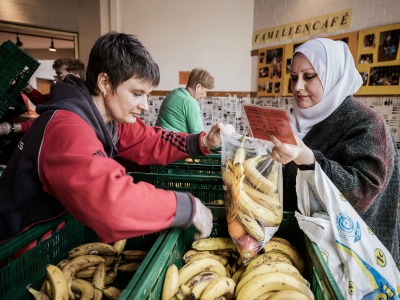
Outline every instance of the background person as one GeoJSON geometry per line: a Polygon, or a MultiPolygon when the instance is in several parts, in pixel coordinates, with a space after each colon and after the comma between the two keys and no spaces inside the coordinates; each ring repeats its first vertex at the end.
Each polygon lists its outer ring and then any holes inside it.
{"type": "Polygon", "coordinates": [[[136,183],[134,178],[126,174],[126,169],[112,158],[117,156],[142,164],[166,164],[193,155],[209,154],[209,148],[219,146],[221,142],[220,128],[225,129],[222,124],[213,126],[209,133],[191,134],[175,133],[146,125],[139,117],[144,110],[148,110],[147,96],[159,82],[159,68],[148,51],[134,35],[111,32],[97,39],[90,53],[85,81],[73,75],[67,75],[64,80],[54,85],[51,95],[51,100],[37,107],[39,116],[22,139],[0,179],[0,240],[8,239],[36,223],[51,219],[67,212],[83,224],[93,229],[103,242],[113,242],[118,240],[156,232],[169,227],[187,227],[193,224],[199,231],[196,238],[208,237],[212,228],[212,215],[210,210],[191,194],[159,189],[145,182],[136,183]]]}
{"type": "Polygon", "coordinates": [[[201,110],[200,111],[199,101],[204,98],[209,90],[214,88],[214,77],[204,69],[196,68],[191,71],[186,88],[178,88],[169,93],[162,103],[160,108],[158,117],[156,122],[156,126],[159,126],[166,130],[170,130],[175,132],[194,133],[198,133],[204,130],[203,126],[201,110]]]}
{"type": "MultiPolygon", "coordinates": [[[[75,58],[71,58],[60,58],[55,60],[52,66],[56,74],[54,77],[54,81],[62,81],[66,75],[71,74],[81,79],[85,80],[85,64],[79,59],[75,58]]],[[[50,98],[50,94],[43,94],[39,91],[35,89],[29,83],[23,88],[22,92],[24,92],[32,102],[35,106],[36,105],[47,102],[50,98]]]]}
{"type": "Polygon", "coordinates": [[[400,192],[399,160],[396,143],[384,119],[366,105],[356,100],[351,96],[362,86],[362,80],[347,45],[344,42],[321,38],[308,41],[295,50],[290,73],[293,96],[293,125],[299,133],[299,146],[284,144],[274,137],[272,139],[275,146],[272,151],[272,157],[285,165],[283,169],[283,183],[284,210],[294,211],[297,207],[296,196],[296,176],[298,168],[303,169],[312,168],[316,160],[320,164],[322,169],[390,252],[399,268],[400,264],[400,222],[400,208],[399,204],[400,192]]]}

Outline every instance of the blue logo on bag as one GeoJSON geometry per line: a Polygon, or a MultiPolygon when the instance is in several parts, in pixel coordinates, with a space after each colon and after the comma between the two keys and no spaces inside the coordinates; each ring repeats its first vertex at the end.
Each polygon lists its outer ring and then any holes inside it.
{"type": "Polygon", "coordinates": [[[354,242],[358,242],[361,238],[361,229],[359,223],[354,221],[352,218],[345,213],[341,213],[337,215],[336,220],[336,225],[339,233],[343,238],[348,239],[352,237],[354,237],[354,242]]]}

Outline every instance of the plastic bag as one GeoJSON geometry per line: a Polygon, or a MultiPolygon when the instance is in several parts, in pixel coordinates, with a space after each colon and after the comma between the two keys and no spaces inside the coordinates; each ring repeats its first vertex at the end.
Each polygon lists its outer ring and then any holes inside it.
{"type": "Polygon", "coordinates": [[[265,244],[269,241],[272,236],[278,229],[283,217],[282,192],[282,165],[272,160],[265,145],[260,140],[236,134],[229,137],[223,136],[222,151],[222,177],[224,184],[224,193],[225,203],[227,210],[227,220],[229,233],[236,245],[242,258],[244,263],[255,257],[265,244]]]}
{"type": "Polygon", "coordinates": [[[301,213],[295,212],[300,227],[311,240],[317,243],[337,283],[346,299],[364,300],[371,299],[399,299],[400,275],[392,256],[350,204],[321,169],[320,165],[316,162],[314,171],[304,171],[298,170],[296,181],[296,189],[298,200],[298,208],[301,213]]]}

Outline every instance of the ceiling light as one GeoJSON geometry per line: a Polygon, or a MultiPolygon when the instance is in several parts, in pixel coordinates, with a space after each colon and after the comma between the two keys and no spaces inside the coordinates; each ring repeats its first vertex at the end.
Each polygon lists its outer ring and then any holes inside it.
{"type": "Polygon", "coordinates": [[[23,45],[24,44],[20,41],[18,33],[16,39],[16,44],[18,47],[22,47],[23,45]]]}
{"type": "Polygon", "coordinates": [[[48,50],[53,52],[57,51],[55,47],[54,46],[54,42],[52,38],[51,40],[51,44],[48,50]]]}

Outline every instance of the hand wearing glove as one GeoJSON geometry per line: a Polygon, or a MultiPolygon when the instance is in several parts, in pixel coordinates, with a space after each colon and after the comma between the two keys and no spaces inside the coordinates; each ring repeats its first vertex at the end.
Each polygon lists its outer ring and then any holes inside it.
{"type": "Polygon", "coordinates": [[[213,217],[210,209],[205,206],[198,198],[195,198],[196,212],[193,219],[193,225],[197,228],[199,232],[194,235],[195,240],[206,238],[211,234],[211,232],[213,226],[213,222],[212,224],[213,217]]]}
{"type": "Polygon", "coordinates": [[[5,122],[1,123],[0,124],[0,135],[8,135],[11,131],[11,125],[9,123],[5,122]]]}
{"type": "Polygon", "coordinates": [[[221,133],[225,135],[226,136],[230,136],[235,132],[235,128],[230,124],[225,125],[221,123],[220,123],[216,125],[213,125],[208,134],[204,136],[202,141],[204,145],[205,146],[211,149],[214,148],[219,147],[221,144],[221,133]]]}
{"type": "Polygon", "coordinates": [[[282,143],[279,139],[274,136],[271,136],[271,141],[274,145],[273,150],[272,148],[271,155],[272,159],[283,164],[293,161],[298,165],[310,165],[315,163],[315,156],[312,150],[305,145],[301,139],[295,136],[296,142],[297,140],[297,145],[288,144],[282,143]]]}

